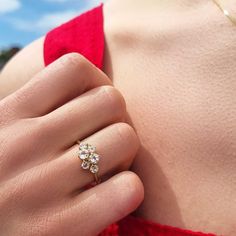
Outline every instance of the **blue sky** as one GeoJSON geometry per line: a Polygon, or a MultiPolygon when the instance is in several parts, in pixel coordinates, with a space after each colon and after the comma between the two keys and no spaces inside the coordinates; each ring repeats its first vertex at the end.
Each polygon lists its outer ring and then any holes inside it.
{"type": "Polygon", "coordinates": [[[54,27],[68,20],[84,11],[93,7],[99,4],[103,0],[0,0],[0,48],[4,48],[15,45],[24,46],[29,43],[43,35],[49,30],[54,27]]]}

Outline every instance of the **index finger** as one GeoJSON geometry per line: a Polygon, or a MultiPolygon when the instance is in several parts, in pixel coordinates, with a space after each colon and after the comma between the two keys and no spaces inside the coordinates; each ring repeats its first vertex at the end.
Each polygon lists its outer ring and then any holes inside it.
{"type": "Polygon", "coordinates": [[[27,118],[41,116],[46,114],[85,92],[93,88],[105,85],[111,85],[109,78],[99,69],[81,55],[76,53],[71,53],[62,57],[50,65],[34,77],[24,86],[13,94],[4,99],[3,103],[8,104],[16,117],[23,118],[27,118]]]}

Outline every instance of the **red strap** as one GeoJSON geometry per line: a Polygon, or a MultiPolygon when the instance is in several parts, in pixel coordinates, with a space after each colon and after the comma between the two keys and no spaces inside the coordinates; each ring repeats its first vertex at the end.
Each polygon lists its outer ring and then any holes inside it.
{"type": "Polygon", "coordinates": [[[80,53],[88,59],[99,68],[102,69],[103,64],[104,42],[103,19],[103,4],[91,10],[86,12],[72,20],[54,29],[47,34],[44,43],[44,57],[45,65],[48,65],[63,55],[68,53],[75,52],[80,53]]]}

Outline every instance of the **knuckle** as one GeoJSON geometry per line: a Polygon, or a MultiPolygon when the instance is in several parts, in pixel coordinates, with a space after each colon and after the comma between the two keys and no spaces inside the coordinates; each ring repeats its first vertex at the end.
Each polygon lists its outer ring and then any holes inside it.
{"type": "Polygon", "coordinates": [[[123,153],[124,152],[125,152],[122,156],[122,158],[123,162],[121,166],[123,170],[129,168],[133,161],[138,151],[140,146],[140,142],[133,128],[129,125],[125,123],[118,123],[114,124],[115,128],[114,132],[115,132],[117,143],[117,145],[122,146],[123,153]]]}
{"type": "Polygon", "coordinates": [[[49,130],[49,123],[51,123],[47,120],[49,120],[49,114],[46,114],[46,115],[39,117],[37,117],[31,118],[29,122],[32,123],[35,128],[36,130],[37,128],[37,131],[43,130],[44,132],[48,130],[49,130]]]}
{"type": "Polygon", "coordinates": [[[118,117],[122,117],[125,115],[126,111],[126,106],[125,101],[123,97],[119,91],[113,87],[111,86],[102,86],[103,93],[105,97],[105,99],[108,103],[109,107],[111,111],[111,114],[116,115],[120,116],[118,117]]]}
{"type": "Polygon", "coordinates": [[[65,66],[70,66],[74,67],[79,70],[80,68],[80,70],[86,68],[88,64],[88,60],[83,56],[81,54],[75,53],[70,53],[68,54],[67,54],[63,56],[59,59],[60,63],[65,66]]]}
{"type": "Polygon", "coordinates": [[[120,139],[129,144],[129,146],[136,149],[137,151],[139,144],[139,140],[136,133],[132,127],[126,123],[117,123],[116,126],[118,134],[120,137],[120,139]]]}
{"type": "Polygon", "coordinates": [[[124,179],[127,181],[123,182],[129,186],[127,187],[133,186],[136,190],[137,185],[139,185],[141,181],[139,177],[134,172],[130,171],[125,171],[124,173],[123,171],[124,179]]]}
{"type": "Polygon", "coordinates": [[[124,202],[120,202],[115,206],[114,210],[118,216],[122,218],[130,212],[134,211],[138,206],[140,204],[144,197],[144,190],[143,185],[139,177],[134,173],[130,171],[124,171],[120,173],[116,176],[117,183],[116,188],[120,193],[120,189],[122,189],[122,198],[125,199],[125,204],[124,202]]]}
{"type": "Polygon", "coordinates": [[[130,171],[126,171],[122,174],[124,174],[125,183],[131,194],[131,195],[135,196],[139,196],[139,199],[136,200],[138,200],[142,199],[144,194],[143,184],[140,178],[134,172],[130,171]]]}

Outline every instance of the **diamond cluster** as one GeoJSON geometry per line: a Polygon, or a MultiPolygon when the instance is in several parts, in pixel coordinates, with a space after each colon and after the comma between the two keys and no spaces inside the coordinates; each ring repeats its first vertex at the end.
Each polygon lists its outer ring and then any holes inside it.
{"type": "Polygon", "coordinates": [[[86,170],[90,170],[93,174],[97,173],[99,169],[98,164],[100,157],[96,152],[96,148],[93,146],[89,144],[85,143],[80,143],[79,146],[79,157],[82,161],[81,167],[86,170]]]}

